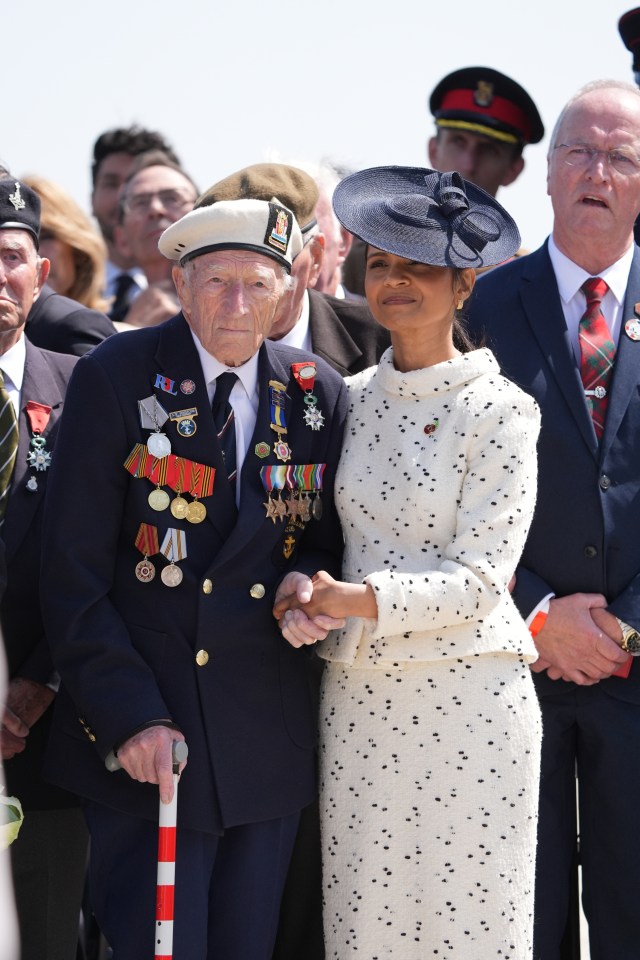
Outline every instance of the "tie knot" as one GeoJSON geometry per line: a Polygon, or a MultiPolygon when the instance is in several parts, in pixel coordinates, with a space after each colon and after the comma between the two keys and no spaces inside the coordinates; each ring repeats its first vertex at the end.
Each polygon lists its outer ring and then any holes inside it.
{"type": "Polygon", "coordinates": [[[609,288],[605,281],[598,277],[591,277],[583,283],[581,288],[585,295],[588,305],[601,302],[609,288]]]}
{"type": "Polygon", "coordinates": [[[234,386],[238,379],[238,375],[227,370],[216,378],[216,389],[214,397],[214,402],[216,405],[225,404],[229,401],[230,394],[234,386]]]}

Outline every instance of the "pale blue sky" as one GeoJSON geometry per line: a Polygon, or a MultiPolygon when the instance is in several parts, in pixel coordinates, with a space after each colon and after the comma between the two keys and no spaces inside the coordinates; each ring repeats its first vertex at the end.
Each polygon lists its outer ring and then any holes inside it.
{"type": "MultiPolygon", "coordinates": [[[[425,143],[433,128],[426,107],[427,94],[444,74],[468,64],[488,64],[513,76],[526,87],[538,105],[549,134],[562,105],[582,83],[604,76],[632,82],[631,57],[618,36],[617,19],[633,5],[627,0],[545,0],[520,4],[511,0],[386,0],[243,0],[174,0],[55,0],[30,0],[5,11],[5,103],[0,157],[17,174],[38,173],[60,182],[85,209],[89,209],[91,143],[107,127],[137,122],[165,133],[202,189],[244,165],[264,160],[272,150],[284,158],[313,161],[328,157],[354,168],[386,163],[426,165],[425,143]]],[[[550,229],[551,213],[545,190],[546,141],[526,150],[527,168],[515,185],[501,191],[500,198],[518,221],[526,246],[536,246],[550,229]]]]}

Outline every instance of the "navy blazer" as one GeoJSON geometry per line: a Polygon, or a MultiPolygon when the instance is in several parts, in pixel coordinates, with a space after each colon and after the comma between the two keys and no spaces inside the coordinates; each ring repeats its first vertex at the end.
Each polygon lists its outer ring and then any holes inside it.
{"type": "Polygon", "coordinates": [[[47,571],[43,594],[53,654],[66,688],[59,695],[47,773],[58,783],[123,811],[150,818],[157,817],[157,787],[132,781],[125,772],[107,773],[103,761],[109,751],[150,720],[169,718],[181,727],[190,748],[189,762],[181,781],[180,820],[189,827],[215,833],[228,826],[278,817],[300,809],[313,798],[315,724],[309,696],[306,651],[293,649],[281,636],[271,612],[275,588],[288,569],[314,573],[321,567],[339,575],[343,539],[331,498],[346,409],[346,390],[340,377],[319,359],[314,393],[326,422],[318,431],[304,423],[305,395],[292,377],[291,364],[309,355],[267,340],[259,352],[259,407],[254,431],[241,474],[241,505],[236,523],[233,496],[226,478],[199,358],[187,324],[181,314],[161,326],[118,335],[79,361],[71,382],[50,487],[45,524],[46,551],[57,560],[47,571]],[[123,463],[135,444],[147,441],[148,431],[141,428],[137,401],[154,394],[167,411],[197,407],[196,433],[181,437],[170,420],[165,426],[175,454],[214,467],[217,475],[204,522],[194,525],[148,506],[149,480],[131,478],[123,463]],[[272,378],[286,385],[286,420],[293,463],[326,463],[323,516],[298,527],[292,556],[285,523],[267,519],[260,467],[275,464],[267,384],[272,378]],[[187,556],[179,565],[185,577],[179,587],[167,588],[159,576],[165,560],[152,556],[158,574],[151,583],[140,583],[134,572],[141,557],[134,542],[142,521],[157,526],[160,542],[169,526],[185,531],[187,556]],[[170,393],[155,387],[158,375],[173,382],[170,393]],[[260,441],[270,444],[271,454],[262,459],[255,450],[260,441]],[[189,380],[196,390],[187,396],[178,387],[189,380]],[[198,665],[197,651],[207,651],[208,663],[198,665]],[[250,588],[258,583],[266,588],[263,596],[250,588]]]}
{"type": "Polygon", "coordinates": [[[105,314],[87,307],[75,300],[58,294],[46,283],[33,305],[28,315],[25,329],[26,335],[33,344],[48,350],[80,356],[91,350],[94,346],[116,333],[113,323],[105,314]]]}
{"type": "MultiPolygon", "coordinates": [[[[580,592],[604,593],[613,614],[640,630],[640,461],[638,451],[640,436],[640,341],[632,341],[622,329],[613,372],[603,441],[598,445],[584,395],[579,369],[565,323],[555,277],[546,244],[535,252],[492,271],[478,279],[470,310],[471,333],[477,338],[484,334],[505,375],[535,397],[541,409],[542,424],[538,448],[539,463],[538,502],[518,573],[514,599],[525,617],[547,592],[562,596],[580,592]]],[[[611,678],[603,681],[609,694],[640,703],[640,670],[636,659],[628,679],[611,678]]],[[[623,321],[634,317],[635,304],[640,303],[640,250],[636,248],[627,286],[623,321]]],[[[541,692],[551,692],[558,687],[544,674],[535,676],[541,692]]]]}
{"type": "MultiPolygon", "coordinates": [[[[27,462],[32,436],[26,410],[28,400],[51,407],[49,420],[42,434],[45,444],[44,450],[54,457],[57,436],[66,387],[77,358],[44,351],[26,341],[26,355],[18,421],[19,439],[15,467],[2,532],[6,553],[7,582],[0,607],[0,619],[7,657],[9,678],[20,676],[45,684],[52,679],[53,667],[46,641],[39,597],[39,575],[42,545],[42,517],[49,470],[35,471],[27,462]],[[36,490],[27,487],[30,478],[36,480],[36,490]]],[[[26,809],[42,809],[55,806],[77,805],[78,800],[44,783],[42,777],[43,753],[52,712],[50,708],[30,731],[24,752],[5,762],[4,768],[9,792],[18,796],[26,809]]]]}

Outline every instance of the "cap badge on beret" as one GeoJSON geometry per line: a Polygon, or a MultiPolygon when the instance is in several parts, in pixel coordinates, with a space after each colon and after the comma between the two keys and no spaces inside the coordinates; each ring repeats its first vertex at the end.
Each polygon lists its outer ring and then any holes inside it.
{"type": "Polygon", "coordinates": [[[290,219],[289,212],[281,207],[269,201],[269,216],[264,243],[271,246],[284,253],[287,250],[290,238],[290,219]]]}
{"type": "Polygon", "coordinates": [[[494,97],[494,85],[487,81],[479,80],[473,97],[474,101],[478,106],[486,108],[490,106],[494,97]]]}
{"type": "Polygon", "coordinates": [[[22,197],[20,191],[20,184],[17,182],[15,182],[15,193],[10,194],[8,198],[11,203],[16,211],[24,209],[26,205],[25,201],[22,197]]]}

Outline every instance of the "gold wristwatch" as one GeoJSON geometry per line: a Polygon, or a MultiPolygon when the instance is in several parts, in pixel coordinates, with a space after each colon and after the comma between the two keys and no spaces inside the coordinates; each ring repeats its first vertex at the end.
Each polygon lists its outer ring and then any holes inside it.
{"type": "Polygon", "coordinates": [[[622,632],[623,638],[621,646],[622,649],[633,656],[640,656],[640,633],[633,627],[616,617],[618,623],[622,632]]]}

